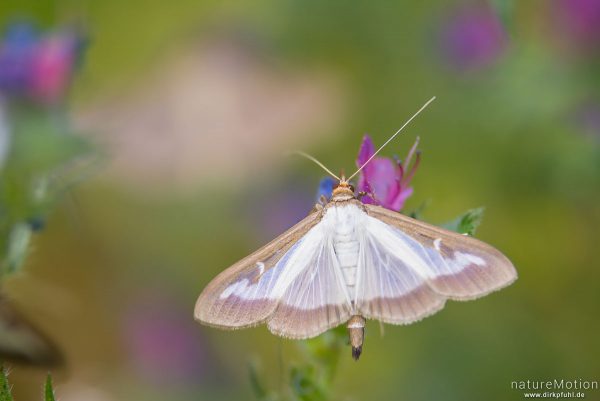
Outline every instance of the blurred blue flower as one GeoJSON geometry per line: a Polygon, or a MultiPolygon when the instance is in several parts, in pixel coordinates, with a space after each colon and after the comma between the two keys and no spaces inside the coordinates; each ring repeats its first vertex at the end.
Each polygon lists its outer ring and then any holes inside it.
{"type": "Polygon", "coordinates": [[[250,198],[251,200],[245,210],[250,214],[250,218],[252,225],[259,228],[257,232],[257,239],[262,242],[267,241],[280,234],[304,218],[314,205],[313,193],[311,193],[311,186],[300,179],[294,179],[283,184],[277,183],[272,187],[260,192],[260,200],[250,198]]]}
{"type": "MultiPolygon", "coordinates": [[[[413,188],[409,186],[412,179],[420,162],[420,153],[416,151],[419,141],[418,137],[410,150],[404,162],[382,157],[376,157],[364,167],[360,174],[358,182],[357,189],[360,192],[367,193],[361,199],[363,203],[370,204],[376,204],[392,210],[399,211],[403,208],[405,201],[413,194],[413,188]],[[415,161],[409,169],[412,159],[416,155],[415,161]]],[[[375,152],[375,147],[370,137],[366,134],[361,145],[356,163],[357,167],[361,167],[375,152]]]]}
{"type": "Polygon", "coordinates": [[[321,198],[323,195],[326,199],[330,199],[335,184],[337,183],[336,180],[331,177],[325,177],[320,181],[316,197],[316,201],[318,202],[321,198]]]}
{"type": "Polygon", "coordinates": [[[24,23],[13,23],[8,26],[0,44],[0,92],[7,96],[16,94],[20,95],[28,90],[35,51],[38,39],[38,34],[31,25],[24,23]]]}
{"type": "Polygon", "coordinates": [[[439,36],[439,43],[443,57],[449,66],[460,71],[471,71],[480,69],[493,63],[502,55],[506,47],[507,37],[499,17],[492,8],[484,4],[476,3],[470,3],[462,6],[453,12],[442,21],[439,36]]]}
{"type": "Polygon", "coordinates": [[[566,36],[570,48],[574,47],[596,51],[600,51],[600,1],[596,0],[555,0],[554,5],[555,22],[558,26],[558,30],[562,35],[566,36]]]}
{"type": "Polygon", "coordinates": [[[63,98],[72,78],[73,71],[81,53],[83,40],[77,31],[66,29],[41,35],[28,23],[14,23],[9,25],[0,43],[0,93],[7,97],[27,98],[43,104],[54,104],[63,98]]]}

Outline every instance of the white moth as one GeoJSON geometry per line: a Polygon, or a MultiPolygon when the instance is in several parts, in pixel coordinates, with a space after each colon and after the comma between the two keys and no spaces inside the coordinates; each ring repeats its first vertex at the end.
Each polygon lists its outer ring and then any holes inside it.
{"type": "MultiPolygon", "coordinates": [[[[328,202],[317,205],[306,218],[260,249],[219,274],[201,293],[195,306],[195,318],[203,324],[224,329],[240,329],[266,323],[272,333],[286,338],[303,339],[314,337],[340,324],[347,323],[353,357],[357,360],[362,351],[365,319],[372,319],[391,324],[410,324],[439,311],[447,300],[471,300],[507,286],[518,277],[512,263],[498,250],[476,239],[427,224],[379,206],[364,204],[357,199],[349,182],[372,158],[348,179],[339,178],[312,157],[307,156],[340,181],[328,202]]],[[[377,151],[374,156],[435,98],[432,98],[377,151]]]]}

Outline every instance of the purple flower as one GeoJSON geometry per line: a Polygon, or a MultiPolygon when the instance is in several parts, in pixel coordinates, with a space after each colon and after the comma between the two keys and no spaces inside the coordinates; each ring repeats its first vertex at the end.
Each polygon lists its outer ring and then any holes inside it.
{"type": "Polygon", "coordinates": [[[569,45],[584,49],[599,50],[600,40],[600,1],[596,0],[556,0],[554,3],[555,22],[559,32],[568,39],[569,45]]]}
{"type": "Polygon", "coordinates": [[[45,104],[54,104],[62,99],[70,83],[73,71],[82,47],[81,36],[73,30],[66,30],[41,36],[30,24],[22,23],[14,23],[8,27],[3,38],[0,42],[0,94],[13,97],[26,98],[45,104]]]}
{"type": "Polygon", "coordinates": [[[7,95],[17,95],[22,94],[27,91],[31,74],[31,69],[38,38],[38,35],[31,25],[23,23],[15,23],[9,25],[0,44],[0,93],[7,95]]]}
{"type": "Polygon", "coordinates": [[[478,70],[491,64],[499,58],[506,46],[506,35],[498,15],[489,6],[481,5],[467,5],[457,10],[443,22],[439,35],[439,42],[443,56],[452,67],[460,71],[467,71],[478,70]]]}
{"type": "MultiPolygon", "coordinates": [[[[377,204],[392,210],[399,211],[403,208],[405,201],[413,194],[413,188],[409,186],[420,161],[420,153],[416,152],[419,140],[418,137],[410,150],[406,158],[403,162],[382,157],[376,157],[365,166],[359,177],[357,188],[358,191],[366,194],[361,199],[363,203],[370,204],[377,204]],[[410,169],[408,168],[414,155],[416,154],[416,158],[410,169]]],[[[369,136],[366,134],[361,145],[356,163],[359,168],[368,161],[375,152],[374,144],[369,136]]]]}

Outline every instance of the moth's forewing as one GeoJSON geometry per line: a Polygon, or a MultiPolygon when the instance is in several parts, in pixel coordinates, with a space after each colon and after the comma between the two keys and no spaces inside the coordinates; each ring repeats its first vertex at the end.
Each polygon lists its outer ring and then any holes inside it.
{"type": "Polygon", "coordinates": [[[420,244],[422,248],[419,252],[429,261],[428,268],[426,272],[428,284],[435,292],[448,298],[458,300],[468,300],[480,297],[511,284],[517,277],[516,270],[508,258],[491,246],[471,237],[446,230],[411,218],[375,205],[366,205],[367,213],[387,224],[396,228],[420,244]]]}
{"type": "Polygon", "coordinates": [[[252,254],[236,263],[221,273],[209,283],[200,295],[195,306],[195,318],[203,324],[225,329],[237,329],[254,326],[262,323],[270,317],[276,309],[278,300],[268,296],[275,282],[272,276],[276,265],[287,252],[313,227],[320,221],[322,214],[322,207],[317,207],[304,219],[272,241],[252,254]]]}
{"type": "Polygon", "coordinates": [[[63,357],[57,346],[43,333],[32,324],[12,305],[8,299],[0,294],[0,359],[12,361],[16,363],[44,367],[55,367],[63,364],[63,357]]]}

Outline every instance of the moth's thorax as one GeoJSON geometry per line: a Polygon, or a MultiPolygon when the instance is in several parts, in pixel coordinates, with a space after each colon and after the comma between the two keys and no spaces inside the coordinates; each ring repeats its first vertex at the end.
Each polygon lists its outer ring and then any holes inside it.
{"type": "Polygon", "coordinates": [[[333,189],[332,194],[331,201],[335,202],[344,201],[350,200],[355,198],[353,188],[347,184],[343,183],[333,189]]]}
{"type": "Polygon", "coordinates": [[[334,192],[330,200],[324,207],[325,211],[329,210],[331,208],[336,208],[348,206],[353,206],[357,207],[361,211],[366,213],[365,205],[359,200],[355,197],[353,193],[344,192],[342,193],[336,193],[334,189],[334,192]]]}

